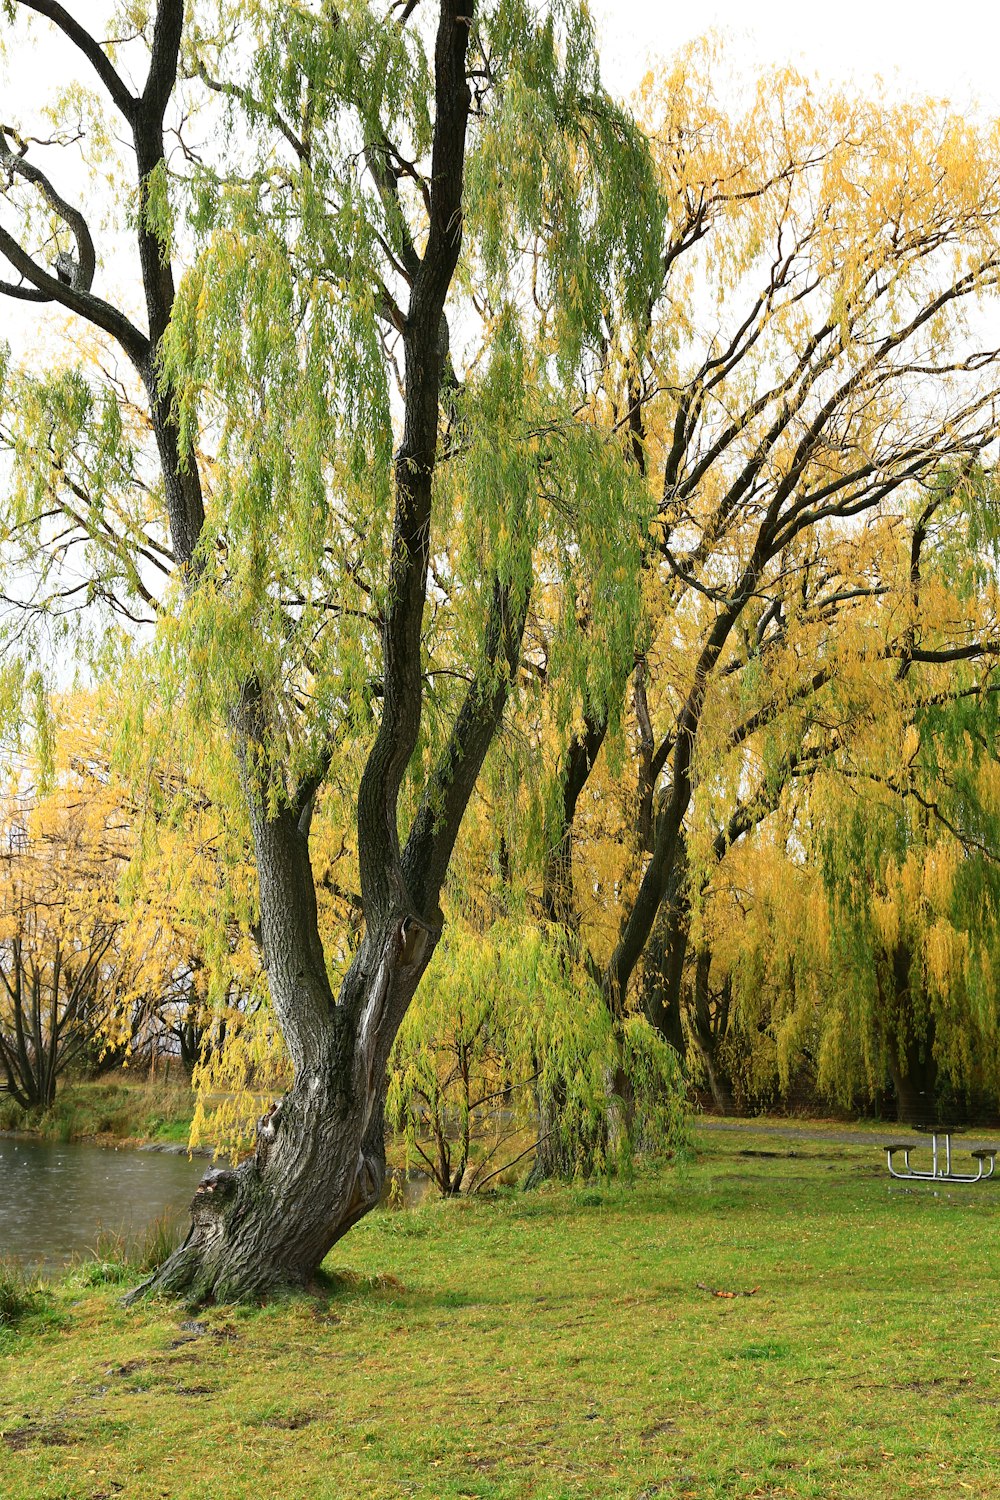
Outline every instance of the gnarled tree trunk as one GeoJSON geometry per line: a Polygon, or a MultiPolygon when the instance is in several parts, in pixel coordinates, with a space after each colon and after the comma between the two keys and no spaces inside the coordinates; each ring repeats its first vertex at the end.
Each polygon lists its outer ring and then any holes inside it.
{"type": "Polygon", "coordinates": [[[325,1025],[300,1036],[294,1086],[259,1120],[255,1153],[234,1169],[209,1169],[195,1193],[188,1239],[133,1297],[153,1287],[203,1302],[259,1294],[278,1284],[306,1284],[334,1243],[380,1200],[385,1174],[384,1127],[385,1071],[392,1040],[431,955],[437,935],[407,917],[399,917],[365,940],[345,980],[338,1004],[329,1009],[325,1025]]]}

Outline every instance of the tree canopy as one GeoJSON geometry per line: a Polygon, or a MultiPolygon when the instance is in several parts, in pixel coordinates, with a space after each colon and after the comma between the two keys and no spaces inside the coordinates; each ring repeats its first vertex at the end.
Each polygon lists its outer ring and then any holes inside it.
{"type": "MultiPolygon", "coordinates": [[[[10,469],[2,495],[9,702],[26,688],[25,662],[78,623],[90,668],[119,684],[115,763],[134,774],[179,749],[173,769],[154,778],[160,830],[211,815],[239,933],[257,943],[269,996],[259,1024],[279,1029],[290,1072],[287,1091],[258,1123],[254,1156],[202,1183],[189,1237],[156,1284],[198,1296],[245,1293],[308,1277],[334,1241],[379,1199],[388,1067],[396,1037],[420,1038],[414,997],[449,917],[457,931],[434,991],[461,1035],[490,931],[571,1009],[577,973],[578,1037],[605,1035],[604,1077],[629,1116],[628,1061],[672,1097],[661,1045],[711,1022],[712,926],[724,909],[717,878],[742,840],[825,854],[830,899],[851,907],[839,814],[823,844],[801,822],[862,773],[945,827],[972,824],[935,786],[941,747],[960,743],[979,798],[993,753],[957,727],[989,700],[998,646],[992,465],[1000,388],[988,324],[1000,267],[998,135],[930,101],[900,105],[817,90],[792,71],[770,72],[723,109],[706,45],[652,75],[632,111],[604,89],[588,11],[570,0],[419,4],[121,6],[106,42],[55,0],[16,0],[4,25],[10,53],[42,26],[73,48],[80,76],[42,119],[0,128],[2,294],[55,308],[71,318],[72,360],[5,359],[0,432],[10,469]],[[694,1001],[685,1024],[680,996],[693,967],[694,1001]],[[238,873],[252,850],[256,891],[238,873]]],[[[577,1041],[528,1073],[545,1080],[537,1106],[571,1113],[577,1041]]],[[[873,886],[889,892],[908,856],[887,865],[875,841],[866,856],[873,886]]],[[[234,945],[214,945],[220,993],[234,945]]]]}

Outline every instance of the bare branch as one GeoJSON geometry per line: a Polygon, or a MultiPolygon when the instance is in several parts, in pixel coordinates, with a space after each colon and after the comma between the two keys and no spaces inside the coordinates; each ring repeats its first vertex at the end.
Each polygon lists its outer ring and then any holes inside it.
{"type": "Polygon", "coordinates": [[[18,3],[51,21],[72,42],[95,69],[109,96],[122,115],[131,123],[139,101],[130,92],[97,40],[56,0],[17,0],[18,3]]]}

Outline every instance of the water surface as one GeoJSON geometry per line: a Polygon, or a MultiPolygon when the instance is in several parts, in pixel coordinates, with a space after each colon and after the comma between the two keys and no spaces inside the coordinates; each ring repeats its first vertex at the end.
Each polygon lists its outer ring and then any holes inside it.
{"type": "Polygon", "coordinates": [[[188,1160],[187,1156],[123,1148],[0,1137],[0,1257],[12,1257],[27,1263],[56,1267],[77,1256],[92,1253],[100,1230],[139,1230],[165,1211],[182,1216],[208,1163],[203,1159],[188,1160]]]}

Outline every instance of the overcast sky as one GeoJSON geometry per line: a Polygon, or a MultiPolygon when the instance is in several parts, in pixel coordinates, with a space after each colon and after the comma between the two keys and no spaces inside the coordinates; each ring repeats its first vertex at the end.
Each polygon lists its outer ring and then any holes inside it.
{"type": "MultiPolygon", "coordinates": [[[[622,97],[632,94],[648,68],[711,28],[727,38],[726,54],[739,71],[788,61],[829,80],[867,87],[879,75],[894,92],[945,95],[963,113],[977,105],[986,113],[1000,115],[1000,13],[994,0],[937,0],[933,7],[918,0],[906,5],[897,0],[811,0],[709,0],[683,5],[673,0],[589,0],[601,36],[606,82],[622,97]]],[[[0,62],[0,121],[37,102],[40,81],[60,83],[79,69],[71,49],[39,25],[35,47],[0,62]]],[[[6,303],[0,310],[0,335],[15,342],[37,322],[30,308],[6,303]]],[[[110,7],[109,0],[69,0],[70,11],[99,35],[110,7]]]]}
{"type": "Polygon", "coordinates": [[[602,37],[606,80],[618,93],[632,93],[654,55],[668,56],[684,43],[712,28],[732,35],[734,56],[744,56],[748,64],[791,62],[838,82],[869,83],[876,74],[901,90],[948,96],[961,111],[976,101],[986,112],[1000,114],[1000,11],[995,0],[912,0],[768,0],[704,0],[700,3],[679,4],[673,0],[589,0],[602,37]]]}
{"type": "MultiPolygon", "coordinates": [[[[947,95],[962,109],[975,98],[988,111],[1000,113],[1000,9],[993,0],[860,0],[704,0],[680,5],[676,0],[588,0],[600,30],[607,80],[619,93],[630,94],[653,59],[669,57],[677,48],[711,28],[732,36],[733,57],[743,57],[748,65],[791,61],[836,80],[866,83],[878,74],[906,89],[947,95]]],[[[67,0],[70,11],[99,33],[109,9],[109,0],[67,0]]],[[[12,68],[4,93],[35,93],[40,55],[36,52],[25,75],[23,66],[12,68]]],[[[47,74],[59,73],[64,47],[46,40],[47,74]]]]}

